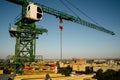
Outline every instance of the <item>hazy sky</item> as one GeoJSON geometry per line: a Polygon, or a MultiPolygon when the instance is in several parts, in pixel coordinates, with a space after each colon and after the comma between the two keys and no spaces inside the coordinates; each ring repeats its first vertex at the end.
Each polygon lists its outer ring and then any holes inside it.
{"type": "MultiPolygon", "coordinates": [[[[115,32],[116,35],[113,36],[97,30],[75,23],[69,21],[63,20],[63,27],[64,25],[63,34],[63,58],[120,58],[120,0],[67,0],[70,2],[89,16],[105,28],[115,32]]],[[[52,15],[51,15],[44,13],[44,15],[42,21],[37,22],[36,25],[38,25],[39,28],[41,25],[48,29],[48,33],[46,34],[40,35],[36,42],[36,55],[43,55],[44,58],[55,58],[59,59],[60,57],[60,36],[59,23],[59,19],[52,15]]],[[[9,23],[13,23],[15,18],[21,13],[21,6],[8,2],[4,0],[1,0],[0,3],[0,51],[0,58],[4,58],[8,55],[14,55],[15,49],[15,43],[16,43],[15,39],[11,38],[8,31],[9,27],[9,23]]],[[[65,7],[60,1],[60,0],[32,0],[35,2],[46,5],[46,6],[51,7],[56,9],[70,14],[75,16],[72,12],[65,7]]],[[[81,18],[88,21],[92,22],[91,20],[86,17],[81,13],[77,10],[73,8],[67,3],[64,1],[66,0],[62,0],[81,18]]],[[[17,26],[12,26],[15,27],[17,26]]]]}

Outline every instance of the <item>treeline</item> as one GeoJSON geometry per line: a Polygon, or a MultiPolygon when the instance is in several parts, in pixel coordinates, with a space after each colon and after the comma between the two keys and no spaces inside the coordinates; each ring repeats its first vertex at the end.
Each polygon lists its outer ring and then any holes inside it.
{"type": "Polygon", "coordinates": [[[97,74],[92,77],[95,78],[98,80],[120,80],[120,70],[116,71],[111,69],[109,69],[104,72],[102,71],[104,70],[100,69],[95,73],[97,74]]]}

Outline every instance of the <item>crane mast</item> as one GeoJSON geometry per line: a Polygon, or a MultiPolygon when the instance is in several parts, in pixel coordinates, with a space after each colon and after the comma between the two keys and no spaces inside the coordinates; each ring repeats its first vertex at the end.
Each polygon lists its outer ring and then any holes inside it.
{"type": "MultiPolygon", "coordinates": [[[[48,31],[46,30],[48,29],[40,28],[36,28],[35,22],[40,20],[42,16],[43,12],[44,12],[57,17],[61,19],[62,19],[76,23],[86,26],[90,28],[96,29],[96,30],[104,32],[111,35],[115,35],[115,33],[109,30],[104,28],[105,27],[99,26],[97,25],[89,22],[77,17],[71,15],[64,12],[60,11],[57,10],[46,6],[41,4],[35,3],[28,2],[27,0],[6,0],[8,1],[22,6],[22,15],[18,18],[17,19],[15,23],[16,26],[17,24],[17,29],[14,29],[10,28],[9,30],[11,37],[15,37],[16,38],[15,53],[15,58],[14,62],[15,66],[15,73],[19,73],[21,66],[22,63],[23,65],[23,62],[32,61],[30,62],[34,61],[35,57],[35,47],[36,41],[34,41],[38,38],[36,36],[37,34],[41,34],[48,31]],[[31,5],[37,6],[37,19],[33,19],[34,17],[26,15],[30,13],[25,12],[28,10],[29,12],[31,5]],[[39,13],[41,14],[38,14],[39,13]]],[[[35,12],[33,11],[32,11],[30,12],[35,12]]]]}
{"type": "Polygon", "coordinates": [[[37,6],[30,2],[29,3],[25,0],[7,0],[9,1],[13,3],[14,3],[18,4],[22,6],[22,12],[21,16],[16,19],[15,24],[16,26],[17,24],[17,28],[13,28],[12,24],[9,29],[10,36],[14,38],[16,38],[15,51],[14,59],[12,64],[14,65],[14,72],[15,74],[19,74],[22,73],[25,61],[26,62],[31,62],[35,61],[36,51],[36,39],[38,39],[38,35],[40,34],[41,35],[44,33],[48,32],[48,30],[44,28],[36,28],[35,22],[41,20],[42,18],[42,13],[43,15],[42,9],[38,6],[37,6]]]}

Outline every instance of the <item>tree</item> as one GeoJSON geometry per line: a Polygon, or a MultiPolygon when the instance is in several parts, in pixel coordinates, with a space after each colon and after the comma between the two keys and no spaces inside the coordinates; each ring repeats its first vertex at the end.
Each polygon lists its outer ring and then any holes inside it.
{"type": "Polygon", "coordinates": [[[120,80],[120,68],[116,74],[117,78],[115,79],[120,80]]]}
{"type": "Polygon", "coordinates": [[[103,73],[103,71],[104,70],[100,69],[96,72],[96,75],[92,78],[96,78],[98,80],[120,80],[120,70],[116,71],[111,69],[109,69],[103,73]]]}
{"type": "Polygon", "coordinates": [[[86,66],[85,68],[85,72],[86,74],[90,74],[93,73],[93,67],[89,66],[86,66]]]}
{"type": "Polygon", "coordinates": [[[99,80],[103,80],[101,79],[103,75],[103,71],[104,70],[100,69],[98,71],[97,69],[96,75],[93,77],[96,78],[99,80]]]}
{"type": "Polygon", "coordinates": [[[107,71],[102,74],[104,74],[103,78],[104,76],[104,80],[108,80],[106,79],[112,80],[116,80],[117,75],[116,77],[116,71],[112,70],[113,69],[108,69],[107,71]]]}
{"type": "Polygon", "coordinates": [[[72,72],[72,68],[69,66],[64,68],[59,68],[59,73],[60,73],[66,76],[70,76],[71,72],[72,72]]]}

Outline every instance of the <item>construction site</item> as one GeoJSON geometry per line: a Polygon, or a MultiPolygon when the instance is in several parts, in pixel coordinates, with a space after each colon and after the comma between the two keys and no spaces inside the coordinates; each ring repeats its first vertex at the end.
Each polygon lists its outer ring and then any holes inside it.
{"type": "MultiPolygon", "coordinates": [[[[120,68],[120,59],[93,59],[79,58],[75,58],[67,59],[63,58],[63,49],[62,40],[63,36],[62,32],[64,28],[63,25],[64,24],[63,21],[67,21],[71,22],[88,27],[89,28],[100,31],[106,34],[112,35],[112,36],[116,34],[114,32],[103,27],[98,24],[95,24],[80,18],[80,17],[69,14],[50,7],[46,6],[43,4],[37,3],[33,1],[35,0],[7,0],[5,1],[16,5],[22,7],[21,14],[15,18],[14,24],[10,24],[9,27],[9,33],[10,37],[15,39],[15,50],[13,55],[8,55],[6,59],[4,60],[1,59],[0,62],[0,80],[97,80],[97,79],[93,77],[99,69],[103,69],[104,72],[108,70],[106,69],[112,69],[116,71],[118,71],[120,68]],[[39,37],[39,35],[44,35],[42,34],[48,33],[49,30],[45,28],[41,27],[37,27],[36,23],[42,20],[43,18],[43,14],[46,13],[55,17],[59,19],[59,23],[60,37],[60,52],[59,59],[44,59],[44,56],[40,55],[36,55],[36,47],[37,41],[36,41],[39,37]]],[[[62,3],[65,5],[64,1],[61,0],[61,4],[62,3]]],[[[69,4],[74,5],[68,1],[69,4]]]]}

